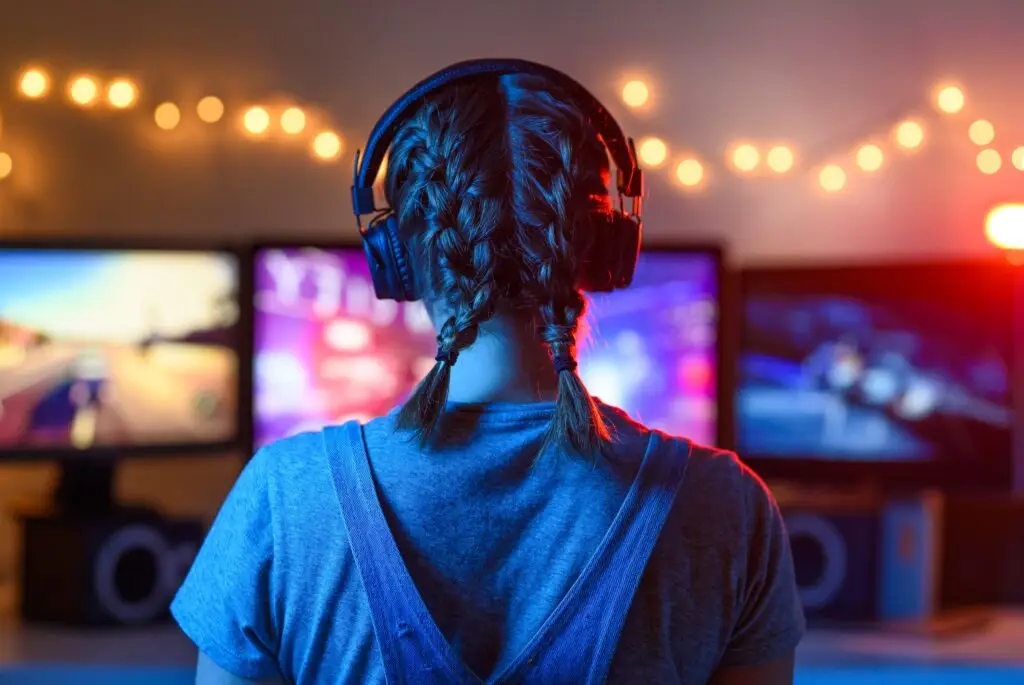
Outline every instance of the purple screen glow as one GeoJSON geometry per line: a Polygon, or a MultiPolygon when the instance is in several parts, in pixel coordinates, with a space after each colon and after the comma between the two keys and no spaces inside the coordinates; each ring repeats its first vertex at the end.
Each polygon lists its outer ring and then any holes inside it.
{"type": "MultiPolygon", "coordinates": [[[[254,437],[257,446],[302,431],[352,419],[366,420],[389,411],[406,397],[414,385],[434,365],[435,333],[421,305],[376,300],[361,249],[262,249],[255,258],[254,437]]],[[[581,350],[580,372],[591,393],[657,429],[707,443],[715,441],[717,386],[717,258],[711,254],[692,252],[642,254],[633,285],[627,290],[591,297],[589,334],[581,350]]]]}

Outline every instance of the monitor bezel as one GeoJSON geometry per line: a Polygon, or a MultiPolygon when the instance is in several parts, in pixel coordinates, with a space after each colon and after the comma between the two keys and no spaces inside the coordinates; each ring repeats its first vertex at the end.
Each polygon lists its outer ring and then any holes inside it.
{"type": "MultiPolygon", "coordinates": [[[[732,365],[726,363],[724,356],[730,347],[726,339],[726,333],[732,326],[728,312],[734,311],[734,307],[727,307],[725,303],[731,301],[732,281],[727,275],[725,251],[722,245],[708,242],[680,244],[656,243],[650,245],[644,244],[641,251],[646,253],[691,254],[706,255],[712,260],[715,272],[714,281],[717,301],[716,334],[714,369],[716,386],[715,391],[715,405],[716,413],[714,435],[716,446],[726,446],[732,437],[731,422],[726,419],[725,409],[732,394],[732,385],[726,385],[731,376],[727,371],[732,365]]],[[[343,249],[363,251],[360,240],[343,239],[335,242],[320,238],[306,242],[291,240],[277,240],[257,242],[250,246],[249,266],[250,280],[254,277],[257,256],[264,250],[285,249],[336,250],[343,249]]],[[[252,440],[255,434],[255,382],[253,365],[255,361],[255,292],[254,283],[250,291],[250,316],[248,338],[251,348],[249,376],[252,384],[251,399],[248,403],[249,421],[248,432],[252,440]]],[[[249,453],[255,452],[256,447],[254,441],[249,443],[249,453]]]]}
{"type": "Polygon", "coordinates": [[[238,339],[234,348],[238,361],[235,381],[236,401],[236,427],[232,437],[222,441],[148,444],[138,445],[104,445],[81,449],[57,446],[0,448],[0,463],[66,461],[86,464],[116,462],[135,459],[182,456],[199,457],[238,452],[250,442],[250,424],[249,403],[245,399],[251,392],[251,340],[248,334],[251,329],[251,307],[246,305],[252,300],[251,269],[248,251],[236,243],[185,244],[157,239],[148,240],[106,239],[87,240],[80,238],[31,241],[13,240],[0,241],[0,250],[97,252],[210,253],[229,255],[237,262],[237,302],[239,315],[236,326],[238,339]]]}
{"type": "MultiPolygon", "coordinates": [[[[878,489],[903,491],[933,488],[951,492],[978,491],[1008,491],[1013,487],[1014,469],[1013,436],[1011,432],[1011,448],[1008,453],[980,464],[955,461],[914,462],[856,461],[831,458],[827,455],[805,454],[782,457],[740,451],[740,455],[761,477],[771,480],[790,480],[813,484],[848,486],[863,485],[878,489]]],[[[891,262],[873,264],[748,268],[737,273],[737,296],[735,312],[735,348],[732,354],[732,392],[727,400],[731,443],[735,449],[742,450],[739,438],[740,421],[737,398],[741,389],[739,367],[745,345],[745,305],[751,292],[814,292],[816,282],[826,284],[819,289],[841,291],[844,284],[863,284],[870,282],[877,288],[887,274],[901,274],[905,277],[925,276],[932,283],[937,278],[968,277],[981,271],[1006,270],[1007,283],[1011,288],[1011,300],[1018,309],[1021,275],[1008,262],[993,259],[891,262]]],[[[1010,323],[1013,340],[1010,352],[1011,379],[1016,378],[1020,365],[1020,332],[1010,323]]],[[[1011,382],[1010,407],[1015,408],[1022,400],[1011,382]]]]}

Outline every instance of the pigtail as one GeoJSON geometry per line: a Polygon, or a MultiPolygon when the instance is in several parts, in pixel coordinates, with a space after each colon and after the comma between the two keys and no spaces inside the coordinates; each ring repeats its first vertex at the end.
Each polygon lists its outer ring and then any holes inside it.
{"type": "Polygon", "coordinates": [[[424,225],[418,239],[428,287],[447,307],[450,315],[439,331],[436,363],[399,411],[397,426],[411,430],[424,442],[436,433],[447,403],[451,372],[460,352],[476,342],[481,324],[493,316],[498,302],[498,247],[509,238],[504,234],[507,182],[503,160],[495,160],[489,142],[502,139],[503,114],[498,97],[463,97],[459,88],[453,88],[445,99],[428,102],[417,117],[403,128],[392,147],[388,181],[389,194],[398,198],[400,225],[424,225]],[[454,107],[451,101],[465,103],[454,107]]]}
{"type": "Polygon", "coordinates": [[[587,304],[577,284],[580,255],[587,253],[593,233],[588,224],[592,212],[610,209],[607,187],[608,162],[606,152],[590,126],[567,101],[546,90],[542,81],[530,76],[512,76],[502,79],[509,113],[508,146],[512,162],[513,208],[518,224],[518,241],[524,252],[521,280],[536,304],[538,337],[548,346],[559,384],[554,415],[546,437],[546,443],[571,447],[588,456],[600,454],[611,435],[597,406],[577,371],[577,335],[587,304]]]}

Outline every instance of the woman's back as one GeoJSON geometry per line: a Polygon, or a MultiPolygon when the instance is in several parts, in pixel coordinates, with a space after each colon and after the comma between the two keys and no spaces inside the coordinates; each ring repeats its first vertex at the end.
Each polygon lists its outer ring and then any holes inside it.
{"type": "Polygon", "coordinates": [[[648,443],[646,432],[632,432],[613,458],[596,463],[557,454],[538,459],[553,408],[549,403],[492,405],[482,408],[457,410],[456,416],[466,424],[465,431],[451,432],[448,445],[426,451],[404,446],[396,439],[392,416],[368,423],[364,436],[388,522],[410,573],[438,627],[472,670],[481,676],[500,670],[524,648],[576,580],[609,529],[636,474],[648,443]]]}
{"type": "MultiPolygon", "coordinates": [[[[555,452],[537,459],[552,406],[538,403],[459,407],[448,415],[461,426],[444,446],[425,451],[394,428],[394,414],[367,423],[363,435],[380,504],[407,571],[432,618],[459,660],[482,679],[505,669],[543,625],[591,560],[620,510],[650,443],[650,433],[614,409],[601,407],[619,437],[610,459],[598,465],[555,452]]],[[[334,478],[353,475],[324,452],[322,434],[308,433],[275,443],[257,455],[230,496],[175,607],[175,615],[204,652],[228,661],[222,667],[258,675],[281,671],[288,683],[384,683],[382,653],[360,567],[352,553],[350,535],[371,535],[365,528],[347,530],[334,478]],[[212,603],[243,619],[240,630],[205,632],[202,617],[212,603]],[[244,535],[247,550],[238,552],[237,535],[244,535]],[[251,574],[254,558],[266,573],[251,574]]],[[[783,656],[794,648],[802,631],[782,524],[762,484],[730,454],[673,440],[674,457],[685,461],[686,472],[631,604],[611,664],[608,682],[702,685],[719,666],[757,665],[783,656]]]]}

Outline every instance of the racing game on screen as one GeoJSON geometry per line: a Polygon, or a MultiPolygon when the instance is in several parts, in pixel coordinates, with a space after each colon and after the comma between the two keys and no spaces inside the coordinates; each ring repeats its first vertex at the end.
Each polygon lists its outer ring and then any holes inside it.
{"type": "MultiPolygon", "coordinates": [[[[351,419],[366,420],[396,407],[434,364],[435,334],[422,305],[376,300],[362,250],[260,249],[255,260],[254,437],[257,446],[291,434],[351,419]]],[[[605,402],[620,407],[653,427],[709,443],[716,437],[718,260],[712,254],[692,252],[642,254],[633,287],[591,299],[591,331],[581,350],[580,371],[590,391],[605,402]]]]}
{"type": "Polygon", "coordinates": [[[238,262],[228,254],[188,252],[32,250],[0,249],[0,450],[127,448],[224,443],[234,439],[238,429],[237,408],[238,262]]]}
{"type": "Polygon", "coordinates": [[[737,404],[738,450],[748,456],[903,462],[943,459],[981,459],[1007,454],[1011,447],[1011,397],[1012,295],[972,287],[961,280],[950,278],[914,292],[895,286],[887,292],[851,290],[796,293],[748,292],[745,306],[737,404]]]}

